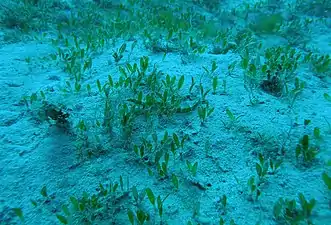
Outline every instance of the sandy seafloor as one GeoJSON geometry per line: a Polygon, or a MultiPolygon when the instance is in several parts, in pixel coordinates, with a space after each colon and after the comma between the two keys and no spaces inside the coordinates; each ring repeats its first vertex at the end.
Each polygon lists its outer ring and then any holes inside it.
{"type": "MultiPolygon", "coordinates": [[[[96,80],[105,81],[110,73],[116,81],[119,75],[118,68],[114,63],[109,63],[112,59],[113,48],[106,49],[100,54],[93,56],[93,64],[90,74],[84,79],[83,84],[91,84],[93,95],[88,95],[84,87],[80,93],[64,93],[60,91],[69,77],[61,68],[45,58],[55,51],[46,36],[44,41],[32,40],[1,44],[0,55],[0,224],[34,224],[47,225],[60,224],[55,215],[61,212],[61,205],[67,202],[70,195],[81,196],[84,191],[94,194],[100,183],[105,184],[110,181],[118,181],[121,174],[130,186],[136,185],[139,191],[149,186],[157,195],[165,196],[171,193],[164,203],[164,224],[183,225],[191,220],[193,224],[217,224],[221,215],[228,225],[232,218],[238,225],[263,224],[278,224],[273,217],[273,204],[281,197],[298,200],[298,192],[303,193],[307,199],[315,198],[317,203],[311,216],[312,224],[323,225],[331,224],[331,193],[323,182],[321,176],[324,171],[330,171],[325,162],[331,159],[331,131],[326,121],[331,121],[331,103],[322,98],[324,93],[331,94],[330,79],[317,77],[307,65],[300,65],[296,72],[297,76],[307,84],[296,100],[291,110],[287,98],[277,98],[260,90],[256,92],[262,104],[251,106],[249,102],[249,96],[244,86],[242,69],[238,67],[233,71],[234,76],[227,78],[227,93],[208,94],[207,100],[215,109],[213,114],[201,126],[197,112],[176,115],[171,118],[154,118],[153,124],[161,138],[166,129],[169,133],[188,134],[189,138],[185,143],[184,160],[169,161],[169,170],[176,173],[180,181],[180,189],[173,193],[170,180],[148,176],[146,167],[136,161],[133,151],[125,149],[117,136],[102,132],[102,138],[108,140],[106,153],[81,162],[77,158],[74,135],[65,133],[44,121],[39,121],[36,117],[38,106],[27,109],[20,101],[22,97],[41,90],[52,90],[46,95],[49,101],[63,104],[71,110],[70,121],[74,124],[80,119],[92,120],[99,115],[102,100],[97,93],[96,80]],[[281,167],[274,175],[268,174],[265,181],[261,186],[262,194],[258,201],[249,201],[247,193],[247,179],[256,173],[257,152],[272,151],[276,158],[284,160],[281,167]],[[295,147],[304,133],[312,134],[313,127],[319,127],[321,131],[320,151],[311,166],[302,166],[302,160],[295,159],[295,147]],[[40,191],[43,185],[47,185],[47,192],[55,198],[36,207],[32,206],[30,199],[41,200],[40,191]],[[223,124],[228,121],[226,113],[228,107],[236,115],[242,115],[239,121],[228,129],[223,124]],[[194,178],[190,178],[184,161],[199,162],[197,174],[194,178]],[[222,215],[218,201],[223,194],[227,196],[226,214],[222,215]],[[21,222],[12,212],[11,208],[21,208],[26,222],[21,222]],[[293,127],[285,147],[285,155],[277,154],[292,125],[293,127]],[[192,179],[209,187],[204,190],[189,182],[192,179]],[[196,205],[200,205],[199,214],[193,218],[193,212],[196,205]],[[302,124],[305,119],[311,120],[311,124],[306,127],[302,124]],[[30,64],[25,61],[26,57],[32,58],[30,64]]],[[[209,67],[214,59],[218,66],[217,72],[221,80],[229,64],[241,59],[237,53],[230,51],[226,54],[216,55],[205,53],[184,64],[179,53],[169,53],[163,61],[163,55],[151,52],[139,41],[133,52],[129,62],[138,62],[141,56],[148,56],[152,64],[157,63],[158,69],[167,74],[185,77],[183,92],[187,92],[190,86],[191,77],[205,73],[202,66],[209,67]]],[[[325,54],[331,54],[331,28],[315,26],[312,31],[309,46],[325,54]]],[[[130,195],[128,200],[119,207],[114,220],[103,221],[95,224],[130,224],[127,218],[126,209],[133,207],[130,195]]],[[[259,37],[269,46],[284,43],[283,37],[263,35],[259,37]]],[[[145,135],[152,131],[143,124],[139,124],[134,135],[145,135]]],[[[153,210],[145,198],[145,209],[153,210]]],[[[124,93],[117,93],[114,102],[122,97],[124,93]]],[[[116,48],[120,46],[123,41],[117,41],[116,48]]],[[[124,54],[124,60],[129,54],[128,49],[124,54]]],[[[128,48],[134,42],[126,41],[128,48]]],[[[205,81],[204,86],[211,85],[205,81]]]]}

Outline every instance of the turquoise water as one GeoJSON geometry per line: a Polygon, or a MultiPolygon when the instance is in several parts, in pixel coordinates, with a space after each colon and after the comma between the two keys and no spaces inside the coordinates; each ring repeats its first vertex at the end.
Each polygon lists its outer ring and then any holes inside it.
{"type": "Polygon", "coordinates": [[[201,225],[236,224],[241,225],[306,224],[331,225],[331,116],[330,1],[247,1],[185,0],[144,1],[132,0],[122,1],[8,0],[0,3],[0,93],[0,147],[0,224],[64,224],[129,225],[138,224],[201,225]]]}

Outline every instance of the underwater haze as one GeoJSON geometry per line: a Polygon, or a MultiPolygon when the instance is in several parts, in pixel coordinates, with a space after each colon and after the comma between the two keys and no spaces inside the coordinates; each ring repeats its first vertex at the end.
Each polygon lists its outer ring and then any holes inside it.
{"type": "Polygon", "coordinates": [[[1,0],[0,8],[0,225],[267,225],[331,225],[331,0],[1,0]]]}

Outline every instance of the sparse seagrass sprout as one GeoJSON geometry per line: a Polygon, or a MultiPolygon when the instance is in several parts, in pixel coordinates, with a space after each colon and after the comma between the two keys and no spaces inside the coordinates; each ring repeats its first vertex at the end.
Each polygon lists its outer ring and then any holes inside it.
{"type": "Polygon", "coordinates": [[[112,127],[114,120],[114,114],[113,110],[111,106],[111,102],[109,93],[110,89],[109,88],[105,88],[104,90],[105,96],[105,100],[104,98],[105,103],[104,104],[103,117],[103,121],[102,125],[105,129],[106,128],[109,133],[112,131],[112,127]]]}
{"type": "Polygon", "coordinates": [[[329,190],[331,191],[331,176],[330,176],[325,172],[323,172],[322,177],[323,182],[324,182],[328,189],[329,190]]]}
{"type": "Polygon", "coordinates": [[[129,56],[128,57],[128,61],[130,61],[132,53],[133,53],[133,51],[135,48],[137,44],[137,43],[136,39],[132,44],[130,50],[129,56]]]}
{"type": "Polygon", "coordinates": [[[47,191],[47,187],[45,186],[44,185],[41,189],[40,193],[43,197],[48,198],[49,197],[47,191]]]}
{"type": "Polygon", "coordinates": [[[237,64],[237,62],[235,61],[233,62],[232,63],[228,65],[228,71],[227,75],[231,77],[235,68],[237,64]]]}
{"type": "Polygon", "coordinates": [[[197,49],[198,47],[198,46],[197,42],[194,41],[192,36],[190,36],[189,41],[188,41],[190,49],[193,50],[197,49]]]}
{"type": "Polygon", "coordinates": [[[136,107],[125,103],[119,105],[119,110],[120,122],[122,131],[122,135],[123,139],[127,140],[131,137],[133,128],[133,124],[136,116],[136,107]]]}
{"type": "Polygon", "coordinates": [[[315,127],[313,131],[314,137],[318,140],[319,140],[323,137],[321,137],[321,133],[320,128],[316,127],[315,127]]]}
{"type": "Polygon", "coordinates": [[[157,206],[159,215],[161,219],[162,222],[163,214],[163,202],[160,195],[157,197],[157,206]]]}
{"type": "Polygon", "coordinates": [[[179,80],[178,82],[177,89],[178,90],[179,90],[183,87],[184,81],[184,75],[182,75],[179,80]]]}
{"type": "Polygon", "coordinates": [[[216,71],[218,67],[215,60],[214,62],[213,60],[211,70],[211,74],[212,74],[216,71]]]}
{"type": "Polygon", "coordinates": [[[261,153],[259,153],[259,161],[260,162],[256,163],[256,171],[258,175],[259,179],[259,183],[263,181],[264,177],[267,175],[269,166],[268,161],[266,161],[261,153]]]}
{"type": "Polygon", "coordinates": [[[195,164],[190,163],[187,159],[186,161],[186,164],[189,172],[194,176],[196,176],[197,171],[198,167],[198,162],[193,163],[195,164]]]}
{"type": "Polygon", "coordinates": [[[300,141],[296,148],[296,158],[298,159],[299,156],[302,155],[305,163],[311,163],[315,158],[318,153],[319,153],[318,148],[318,147],[312,145],[309,140],[309,135],[304,135],[302,139],[300,141]]]}
{"type": "Polygon", "coordinates": [[[75,82],[75,91],[78,93],[81,89],[81,84],[77,82],[75,82]]]}
{"type": "Polygon", "coordinates": [[[44,92],[41,90],[40,93],[41,98],[44,102],[46,100],[46,96],[44,92]]]}
{"type": "Polygon", "coordinates": [[[183,150],[184,146],[184,142],[190,137],[187,134],[185,135],[180,139],[176,133],[173,133],[173,143],[176,145],[174,146],[177,150],[177,148],[182,148],[183,150]]]}
{"type": "Polygon", "coordinates": [[[140,225],[144,225],[147,220],[148,222],[149,218],[149,214],[140,209],[139,208],[136,212],[136,216],[138,224],[140,225]]]}
{"type": "Polygon", "coordinates": [[[304,120],[304,125],[305,127],[309,125],[311,122],[311,120],[307,119],[304,120]]]}
{"type": "Polygon", "coordinates": [[[203,105],[199,107],[198,108],[198,115],[200,119],[202,125],[203,124],[204,124],[206,119],[213,113],[215,108],[214,107],[210,107],[208,103],[207,105],[203,105]]]}
{"type": "Polygon", "coordinates": [[[326,100],[329,102],[331,102],[331,97],[328,93],[324,93],[323,96],[325,99],[326,100]]]}
{"type": "Polygon", "coordinates": [[[123,43],[119,49],[115,52],[112,54],[114,55],[112,55],[116,63],[118,63],[123,57],[123,53],[125,52],[126,48],[126,43],[123,43]]]}
{"type": "Polygon", "coordinates": [[[219,199],[217,203],[219,204],[222,212],[220,213],[223,215],[227,214],[226,213],[227,203],[227,197],[224,193],[223,196],[219,199]]]}
{"type": "Polygon", "coordinates": [[[180,144],[180,146],[183,150],[184,146],[185,141],[189,139],[189,135],[187,134],[185,134],[182,138],[180,144]]]}
{"type": "Polygon", "coordinates": [[[68,206],[70,204],[63,204],[61,207],[62,210],[66,216],[70,216],[71,214],[70,210],[68,206]]]}
{"type": "Polygon", "coordinates": [[[248,181],[247,184],[248,188],[248,192],[250,199],[250,200],[255,201],[259,200],[258,199],[261,195],[261,190],[260,190],[258,185],[256,181],[255,180],[255,176],[251,176],[248,181]]]}
{"type": "Polygon", "coordinates": [[[122,44],[118,51],[121,55],[122,54],[125,52],[126,48],[126,44],[124,44],[126,43],[122,44]]]}
{"type": "Polygon", "coordinates": [[[237,119],[231,111],[231,110],[227,108],[226,111],[226,113],[228,117],[231,121],[236,121],[237,119]]]}
{"type": "Polygon", "coordinates": [[[72,92],[72,88],[73,90],[72,86],[69,81],[66,81],[65,84],[66,84],[64,88],[61,90],[65,93],[69,93],[72,92]]]}
{"type": "Polygon", "coordinates": [[[124,187],[123,178],[121,174],[120,177],[120,186],[122,193],[124,191],[124,187]]]}
{"type": "Polygon", "coordinates": [[[227,204],[227,199],[226,195],[223,195],[221,199],[221,203],[224,208],[226,208],[227,204]]]}
{"type": "Polygon", "coordinates": [[[171,40],[174,34],[174,29],[172,28],[171,27],[168,31],[168,35],[166,36],[166,40],[169,41],[171,40]]]}
{"type": "Polygon", "coordinates": [[[87,131],[87,127],[84,121],[85,120],[80,120],[76,126],[76,128],[77,128],[79,132],[83,133],[83,132],[87,131]]]}
{"type": "Polygon", "coordinates": [[[89,96],[91,96],[92,91],[91,88],[90,84],[87,84],[86,88],[89,96]]]}
{"type": "Polygon", "coordinates": [[[157,207],[159,215],[161,220],[161,224],[163,224],[163,213],[164,203],[168,197],[169,197],[171,193],[169,193],[162,199],[160,195],[157,198],[157,207]]]}
{"type": "Polygon", "coordinates": [[[223,79],[222,83],[223,89],[223,93],[226,94],[227,94],[227,80],[225,79],[223,79]]]}
{"type": "Polygon", "coordinates": [[[279,200],[274,204],[273,209],[273,213],[274,219],[278,220],[282,219],[282,213],[284,201],[283,198],[279,198],[279,200]]]}
{"type": "Polygon", "coordinates": [[[56,214],[57,219],[63,224],[68,224],[68,219],[64,216],[60,214],[56,214]]]}
{"type": "Polygon", "coordinates": [[[325,120],[328,126],[328,134],[331,134],[331,124],[324,115],[324,120],[325,120]]]}
{"type": "Polygon", "coordinates": [[[137,71],[138,71],[138,67],[137,63],[135,63],[132,65],[129,63],[127,63],[126,66],[127,71],[129,72],[129,76],[134,76],[137,71]]]}
{"type": "Polygon", "coordinates": [[[100,80],[99,79],[96,81],[97,87],[100,93],[102,93],[102,88],[100,80]]]}
{"type": "Polygon", "coordinates": [[[146,188],[146,191],[145,189],[148,198],[150,202],[153,206],[154,208],[155,206],[156,199],[155,196],[153,192],[150,188],[146,188]]]}
{"type": "Polygon", "coordinates": [[[168,176],[168,171],[167,173],[168,169],[167,169],[168,167],[170,156],[168,152],[167,151],[164,155],[164,160],[165,160],[162,164],[162,168],[164,172],[165,170],[165,175],[168,176]]]}
{"type": "Polygon", "coordinates": [[[155,165],[159,165],[160,163],[160,159],[162,158],[163,154],[162,150],[158,150],[160,151],[156,151],[155,156],[154,163],[155,165]]]}
{"type": "Polygon", "coordinates": [[[144,158],[145,154],[145,147],[146,146],[142,145],[139,147],[136,145],[135,144],[133,149],[137,156],[140,156],[138,157],[142,160],[144,158]]]}
{"type": "Polygon", "coordinates": [[[165,145],[170,143],[171,141],[169,137],[169,135],[168,131],[165,131],[163,137],[161,141],[161,145],[165,145]]]}
{"type": "Polygon", "coordinates": [[[41,188],[40,193],[44,199],[43,200],[44,203],[48,203],[52,201],[53,200],[55,196],[52,194],[51,195],[48,193],[46,185],[45,185],[41,188]]]}
{"type": "Polygon", "coordinates": [[[38,101],[38,97],[37,93],[33,93],[29,96],[23,96],[21,100],[21,102],[25,105],[28,110],[32,108],[29,108],[33,105],[32,104],[38,101]]]}
{"type": "Polygon", "coordinates": [[[219,221],[219,225],[225,225],[225,222],[223,218],[221,217],[219,221]]]}
{"type": "Polygon", "coordinates": [[[32,199],[30,199],[31,204],[35,207],[39,206],[38,205],[37,201],[32,199]]]}
{"type": "Polygon", "coordinates": [[[281,160],[275,161],[274,162],[271,158],[269,161],[270,169],[271,169],[270,174],[275,174],[279,168],[282,163],[282,162],[281,160]]]}
{"type": "Polygon", "coordinates": [[[214,96],[216,93],[217,88],[218,84],[218,78],[219,77],[215,76],[213,78],[212,84],[213,90],[212,94],[213,93],[214,96]]]}
{"type": "Polygon", "coordinates": [[[208,76],[212,76],[217,69],[218,67],[215,60],[214,62],[213,60],[212,65],[210,71],[207,67],[203,66],[202,66],[205,71],[206,72],[208,76]]]}
{"type": "Polygon", "coordinates": [[[209,88],[206,92],[204,89],[202,85],[202,84],[201,82],[199,86],[200,90],[201,100],[202,103],[206,103],[207,102],[206,99],[207,94],[212,90],[210,89],[209,88]]]}
{"type": "Polygon", "coordinates": [[[173,155],[174,161],[176,160],[177,148],[174,142],[173,141],[170,145],[170,151],[171,151],[173,155]]]}
{"type": "Polygon", "coordinates": [[[189,89],[189,93],[192,94],[192,91],[195,86],[196,82],[195,84],[195,81],[193,76],[191,79],[191,84],[189,89]]]}
{"type": "Polygon", "coordinates": [[[166,51],[163,55],[162,60],[163,63],[167,55],[167,53],[166,51]]]}
{"type": "Polygon", "coordinates": [[[293,104],[294,106],[295,101],[299,95],[300,94],[301,94],[304,89],[305,85],[305,82],[298,80],[300,79],[296,77],[295,80],[295,87],[290,93],[290,97],[291,99],[290,104],[290,108],[293,108],[293,104]]]}
{"type": "Polygon", "coordinates": [[[129,220],[131,224],[132,225],[136,224],[135,223],[135,220],[134,213],[129,209],[127,213],[129,220]]]}
{"type": "Polygon", "coordinates": [[[178,135],[175,133],[173,133],[173,140],[176,145],[177,149],[180,145],[180,143],[178,135]]]}
{"type": "Polygon", "coordinates": [[[131,189],[133,197],[135,201],[135,203],[137,206],[140,202],[138,201],[140,200],[139,197],[138,191],[136,187],[137,186],[133,186],[131,189]]]}
{"type": "Polygon", "coordinates": [[[37,93],[32,93],[29,99],[30,100],[30,104],[32,104],[38,100],[38,98],[37,93]]]}
{"type": "Polygon", "coordinates": [[[247,70],[249,65],[250,60],[249,59],[249,55],[248,51],[249,53],[248,49],[244,49],[243,54],[241,56],[241,64],[240,62],[241,67],[243,70],[247,70]]]}
{"type": "Polygon", "coordinates": [[[172,183],[173,185],[175,190],[177,191],[179,187],[179,183],[178,178],[175,174],[172,174],[172,183]]]}
{"type": "Polygon", "coordinates": [[[12,208],[12,210],[19,219],[23,222],[24,222],[24,217],[23,212],[21,208],[12,208]]]}
{"type": "Polygon", "coordinates": [[[140,58],[140,70],[138,72],[143,74],[144,76],[148,68],[149,64],[149,58],[148,56],[144,56],[140,58]]]}
{"type": "Polygon", "coordinates": [[[165,161],[161,163],[159,161],[157,164],[157,170],[159,174],[160,177],[168,177],[168,167],[169,155],[167,152],[165,155],[165,161]]]}
{"type": "Polygon", "coordinates": [[[228,118],[230,123],[228,125],[226,122],[222,121],[223,125],[228,129],[229,129],[237,123],[238,123],[241,117],[243,117],[243,115],[241,115],[235,116],[229,108],[226,109],[226,114],[228,118]]]}
{"type": "MultiPolygon", "coordinates": [[[[301,206],[301,210],[298,208],[292,208],[294,212],[293,216],[299,220],[300,220],[300,216],[302,221],[303,220],[306,218],[310,217],[311,213],[312,210],[316,203],[315,199],[313,199],[309,202],[307,201],[302,193],[299,193],[299,203],[301,206]],[[297,215],[295,215],[295,210],[297,213],[297,215]]],[[[289,215],[285,215],[285,218],[288,220],[292,220],[292,215],[288,216],[289,215]]],[[[289,205],[290,209],[292,207],[290,203],[289,205]]],[[[285,213],[287,213],[286,210],[285,213]]],[[[310,222],[307,223],[310,224],[310,222]]],[[[293,205],[295,205],[294,203],[293,205]]]]}
{"type": "Polygon", "coordinates": [[[200,213],[201,205],[200,200],[195,200],[193,207],[193,213],[192,217],[195,218],[196,218],[200,215],[201,211],[200,213]]]}
{"type": "Polygon", "coordinates": [[[205,52],[207,48],[207,46],[199,46],[195,49],[194,49],[193,53],[197,54],[197,53],[201,54],[205,53],[205,52]]]}

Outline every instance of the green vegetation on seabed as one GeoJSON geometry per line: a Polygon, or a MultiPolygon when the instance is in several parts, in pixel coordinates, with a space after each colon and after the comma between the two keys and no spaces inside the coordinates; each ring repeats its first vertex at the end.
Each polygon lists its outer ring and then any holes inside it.
{"type": "MultiPolygon", "coordinates": [[[[252,112],[264,102],[260,99],[263,94],[280,103],[289,104],[285,113],[292,121],[304,103],[300,100],[310,82],[299,69],[304,65],[318,79],[325,83],[330,76],[330,55],[316,50],[309,45],[314,26],[328,26],[330,18],[323,9],[331,9],[331,1],[294,1],[288,5],[286,1],[260,1],[230,6],[230,1],[131,0],[114,2],[109,0],[88,1],[32,0],[9,0],[1,3],[1,13],[0,24],[4,33],[4,44],[26,41],[34,41],[52,45],[53,49],[49,56],[41,59],[26,58],[25,62],[29,65],[39,60],[46,66],[63,69],[63,76],[60,91],[41,88],[22,97],[21,102],[26,108],[26,115],[56,126],[65,134],[73,137],[78,164],[102,162],[104,156],[120,158],[132,162],[132,168],[144,169],[140,179],[125,173],[107,183],[96,184],[97,192],[70,195],[67,201],[59,204],[54,195],[49,193],[46,185],[40,188],[41,198],[30,200],[37,213],[52,213],[60,224],[169,224],[183,213],[182,224],[236,224],[234,208],[239,205],[231,205],[239,192],[247,197],[247,203],[256,211],[256,201],[269,213],[269,220],[281,224],[313,223],[314,210],[319,207],[312,193],[298,189],[299,194],[274,198],[274,205],[266,205],[261,199],[269,190],[271,184],[280,180],[285,166],[292,163],[305,170],[314,168],[318,161],[318,154],[325,148],[324,139],[329,138],[323,127],[310,129],[310,119],[291,123],[283,138],[271,140],[277,142],[271,149],[268,135],[255,130],[256,123],[252,124],[246,121],[247,114],[237,113],[236,102],[231,103],[233,82],[240,78],[240,90],[247,91],[248,104],[252,112]],[[208,139],[205,143],[205,156],[200,155],[196,135],[203,141],[217,116],[226,128],[221,131],[224,138],[236,132],[237,136],[245,136],[247,142],[258,143],[255,149],[244,152],[250,160],[245,166],[252,168],[253,174],[246,176],[233,175],[239,187],[228,196],[220,189],[212,189],[214,180],[206,183],[203,178],[206,173],[206,161],[215,171],[212,176],[217,177],[225,171],[219,164],[219,160],[230,160],[229,155],[213,151],[218,141],[208,139]],[[217,191],[217,203],[207,200],[212,205],[206,208],[214,211],[214,215],[207,219],[201,209],[201,197],[186,197],[195,187],[200,195],[217,191]],[[84,99],[84,104],[95,103],[92,117],[90,111],[80,112],[70,109],[66,101],[84,99]],[[104,77],[104,70],[96,62],[97,57],[107,55],[109,72],[104,77]],[[177,73],[179,64],[183,66],[199,67],[197,73],[177,73]],[[271,46],[266,40],[272,36],[283,40],[281,45],[271,46]],[[170,202],[177,202],[179,214],[171,211],[170,202]],[[146,179],[143,185],[134,185],[131,181],[146,179]],[[225,106],[217,104],[221,97],[227,97],[225,106]],[[227,67],[219,66],[227,55],[227,67]],[[190,215],[183,214],[190,211],[190,215]]],[[[326,165],[320,181],[326,183],[323,188],[326,196],[331,187],[330,169],[326,165]]],[[[13,207],[13,211],[21,221],[25,221],[24,209],[13,207]]],[[[323,93],[324,104],[329,104],[331,99],[328,93],[323,93]]],[[[244,223],[249,224],[265,224],[261,220],[244,223]]]]}

